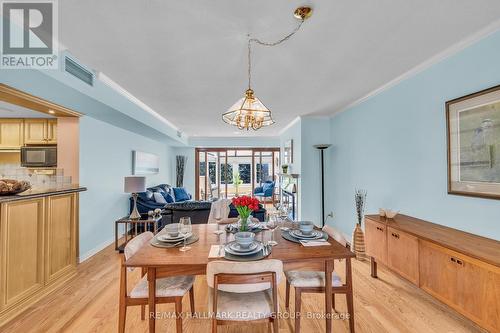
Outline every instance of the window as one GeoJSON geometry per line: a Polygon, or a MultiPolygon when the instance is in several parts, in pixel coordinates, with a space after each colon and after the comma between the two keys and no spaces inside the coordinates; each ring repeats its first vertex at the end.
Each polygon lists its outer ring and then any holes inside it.
{"type": "Polygon", "coordinates": [[[250,184],[251,182],[251,164],[239,164],[238,167],[240,178],[243,184],[250,184]]]}
{"type": "Polygon", "coordinates": [[[221,179],[220,183],[223,184],[232,184],[233,182],[233,166],[229,164],[221,164],[220,171],[221,169],[221,173],[220,178],[221,179]]]}
{"type": "Polygon", "coordinates": [[[259,184],[271,179],[269,172],[269,164],[263,164],[257,163],[256,166],[256,179],[259,184]]]}

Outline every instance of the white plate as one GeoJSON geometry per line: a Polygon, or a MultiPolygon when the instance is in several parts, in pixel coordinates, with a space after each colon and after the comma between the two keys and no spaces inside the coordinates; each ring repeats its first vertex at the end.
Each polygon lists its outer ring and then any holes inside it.
{"type": "Polygon", "coordinates": [[[262,250],[263,247],[261,243],[259,241],[257,245],[257,246],[254,250],[247,252],[238,252],[233,250],[230,245],[232,243],[226,244],[226,245],[224,249],[227,252],[233,255],[240,256],[244,256],[253,254],[258,252],[262,250]]]}
{"type": "Polygon", "coordinates": [[[177,242],[183,240],[184,238],[188,238],[192,236],[192,233],[188,233],[184,235],[181,234],[177,237],[173,238],[166,234],[157,235],[156,237],[158,241],[165,242],[177,242]]]}
{"type": "Polygon", "coordinates": [[[323,237],[323,233],[315,230],[314,229],[311,235],[304,235],[298,230],[292,230],[288,233],[290,233],[290,235],[298,239],[311,240],[319,239],[323,237]]]}
{"type": "Polygon", "coordinates": [[[235,241],[228,244],[231,248],[234,251],[240,253],[246,253],[252,251],[256,248],[258,247],[259,243],[258,241],[253,241],[248,248],[243,248],[235,241]]]}

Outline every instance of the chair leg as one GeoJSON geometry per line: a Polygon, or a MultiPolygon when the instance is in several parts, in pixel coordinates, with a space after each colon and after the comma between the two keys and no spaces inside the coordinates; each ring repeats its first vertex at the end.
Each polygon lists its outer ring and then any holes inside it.
{"type": "Polygon", "coordinates": [[[182,297],[177,297],[175,301],[176,322],[176,332],[178,333],[182,333],[182,297]]]}
{"type": "Polygon", "coordinates": [[[141,305],[141,320],[145,320],[145,305],[141,305]]]}
{"type": "Polygon", "coordinates": [[[335,310],[335,293],[332,293],[332,309],[335,310]]]}
{"type": "Polygon", "coordinates": [[[195,310],[194,291],[194,287],[193,285],[189,291],[190,305],[191,313],[194,317],[195,310]]]}
{"type": "Polygon", "coordinates": [[[347,308],[349,315],[349,325],[350,333],[354,333],[355,332],[354,325],[354,314],[353,299],[353,295],[352,291],[347,293],[346,292],[347,308]]]}
{"type": "Polygon", "coordinates": [[[290,289],[290,284],[288,280],[286,282],[286,288],[285,303],[285,307],[287,311],[289,308],[290,289]]]}
{"type": "Polygon", "coordinates": [[[119,313],[119,327],[118,331],[119,333],[123,333],[125,332],[126,314],[127,308],[125,302],[125,300],[121,297],[120,296],[119,313]]]}
{"type": "MultiPolygon", "coordinates": [[[[216,318],[212,318],[211,323],[212,321],[212,333],[217,333],[217,322],[216,318]]],[[[215,317],[215,314],[214,315],[215,317]]]]}
{"type": "Polygon", "coordinates": [[[299,288],[295,288],[295,333],[299,333],[300,331],[301,303],[301,289],[299,288]]]}
{"type": "Polygon", "coordinates": [[[274,318],[273,318],[272,322],[273,328],[273,332],[275,333],[279,333],[279,321],[278,317],[274,318]]]}

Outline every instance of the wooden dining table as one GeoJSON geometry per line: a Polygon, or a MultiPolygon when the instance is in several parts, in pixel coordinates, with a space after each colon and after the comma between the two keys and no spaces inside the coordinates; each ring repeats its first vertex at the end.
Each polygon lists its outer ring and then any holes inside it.
{"type": "MultiPolygon", "coordinates": [[[[179,248],[161,248],[148,244],[144,245],[135,255],[125,261],[125,266],[146,268],[147,272],[149,299],[149,332],[155,332],[155,318],[156,308],[155,299],[156,279],[169,276],[188,275],[205,275],[208,262],[215,260],[226,260],[222,258],[208,258],[211,246],[221,244],[234,239],[234,234],[224,232],[218,236],[215,232],[224,228],[215,224],[192,225],[193,234],[198,235],[199,239],[196,243],[190,244],[191,250],[184,252],[179,251],[179,248]]],[[[348,297],[352,297],[352,279],[351,258],[356,256],[348,249],[330,237],[327,241],[332,245],[324,246],[306,247],[282,238],[279,229],[275,231],[275,239],[278,244],[272,248],[272,252],[266,259],[277,259],[283,262],[284,270],[305,270],[324,271],[326,279],[325,294],[325,312],[326,332],[331,332],[332,324],[332,274],[334,267],[334,260],[345,259],[346,269],[346,286],[351,292],[348,297]]],[[[271,230],[264,230],[256,234],[256,239],[264,242],[271,239],[271,230]]]]}

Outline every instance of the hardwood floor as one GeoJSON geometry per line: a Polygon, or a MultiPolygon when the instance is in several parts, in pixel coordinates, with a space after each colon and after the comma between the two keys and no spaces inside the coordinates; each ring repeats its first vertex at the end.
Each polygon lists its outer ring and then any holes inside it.
{"type": "MultiPolygon", "coordinates": [[[[5,326],[0,328],[0,332],[116,332],[118,316],[119,258],[112,245],[78,266],[78,275],[63,288],[51,294],[30,308],[5,326]]],[[[370,264],[353,260],[353,277],[356,332],[440,332],[486,332],[477,326],[408,282],[380,267],[378,279],[370,278],[370,264]]],[[[305,318],[307,312],[321,313],[324,308],[324,297],[319,294],[303,294],[302,311],[303,315],[301,326],[303,332],[324,332],[324,320],[305,318]]],[[[147,332],[148,327],[147,322],[140,319],[140,307],[132,307],[128,310],[126,332],[147,332]]],[[[207,290],[205,277],[197,277],[195,287],[197,313],[207,312],[207,290]]],[[[184,321],[184,332],[208,332],[210,328],[210,320],[189,318],[184,321]]],[[[253,333],[267,332],[266,324],[242,326],[221,326],[218,331],[223,332],[253,333]]],[[[157,332],[175,332],[175,320],[166,318],[157,321],[157,332]]],[[[348,320],[334,320],[332,332],[348,332],[348,320]]],[[[293,332],[293,319],[281,319],[280,324],[280,332],[293,332]]],[[[346,308],[344,296],[339,294],[336,298],[337,312],[343,312],[346,308]]],[[[284,281],[282,280],[279,297],[280,309],[284,312],[284,281]]],[[[173,312],[173,304],[158,305],[158,311],[173,312]]],[[[183,309],[189,309],[189,300],[186,295],[183,304],[183,309]]],[[[139,271],[132,272],[131,287],[133,281],[139,277],[139,271]]],[[[293,310],[293,290],[291,296],[291,306],[293,310]]],[[[336,264],[336,269],[340,268],[343,264],[336,264]]],[[[340,276],[344,274],[343,270],[339,270],[340,276]]]]}

